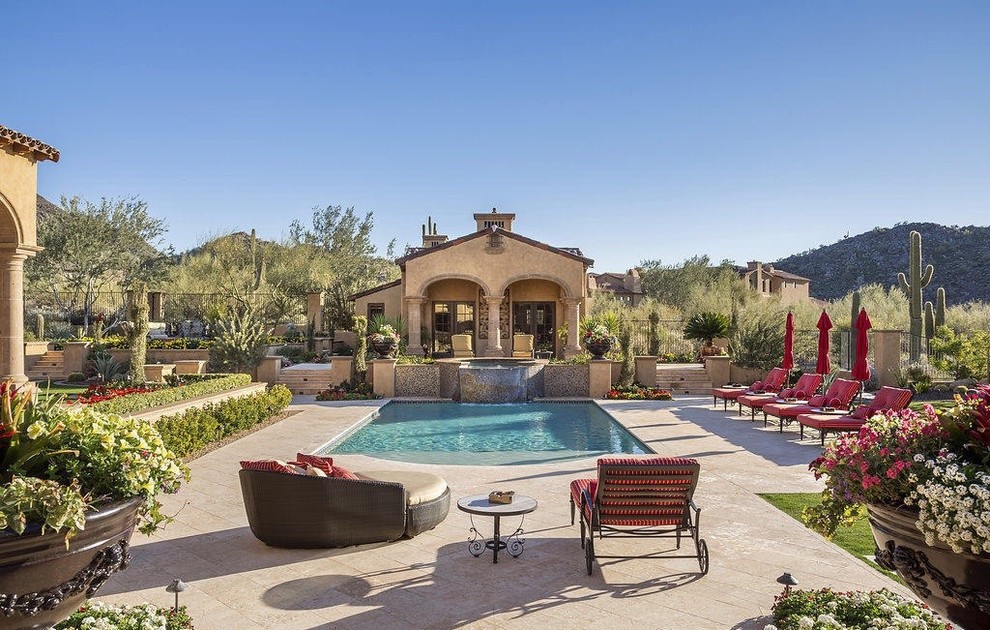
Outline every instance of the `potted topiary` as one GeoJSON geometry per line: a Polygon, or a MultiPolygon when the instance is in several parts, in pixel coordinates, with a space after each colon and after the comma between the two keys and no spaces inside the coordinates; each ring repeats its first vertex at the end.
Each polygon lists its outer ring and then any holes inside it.
{"type": "Polygon", "coordinates": [[[129,538],[136,525],[149,534],[169,519],[162,512],[158,492],[174,493],[189,473],[180,460],[166,448],[155,428],[148,422],[101,413],[85,406],[68,409],[58,396],[40,402],[6,382],[0,384],[0,594],[0,630],[46,627],[67,617],[87,598],[92,596],[113,573],[127,566],[129,538]]]}
{"type": "Polygon", "coordinates": [[[697,313],[689,319],[684,329],[683,334],[685,338],[697,341],[703,342],[700,353],[701,357],[716,355],[719,351],[714,346],[714,338],[724,337],[729,333],[730,321],[726,316],[719,313],[709,312],[697,313]]]}

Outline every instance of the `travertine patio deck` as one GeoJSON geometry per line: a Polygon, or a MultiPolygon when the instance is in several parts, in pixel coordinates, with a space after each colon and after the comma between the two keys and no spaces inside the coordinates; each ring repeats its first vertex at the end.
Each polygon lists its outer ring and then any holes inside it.
{"type": "MultiPolygon", "coordinates": [[[[190,584],[180,601],[189,607],[198,630],[266,628],[293,629],[551,628],[724,629],[763,628],[779,586],[774,581],[784,571],[792,571],[804,587],[831,586],[840,589],[890,588],[909,595],[904,589],[773,508],[754,493],[819,491],[806,464],[820,452],[815,439],[798,444],[796,432],[783,433],[711,409],[709,397],[685,397],[673,402],[611,401],[602,405],[660,454],[699,458],[703,470],[695,501],[702,507],[701,530],[711,550],[711,573],[699,579],[694,559],[605,559],[587,577],[576,526],[570,527],[567,490],[570,479],[594,474],[595,458],[513,467],[427,466],[388,462],[387,467],[431,470],[444,476],[452,488],[452,498],[493,489],[512,489],[538,498],[539,509],[526,517],[525,554],[492,565],[489,554],[474,559],[467,551],[469,516],[454,509],[439,527],[410,540],[338,550],[286,550],[269,548],[253,538],[247,526],[237,476],[239,459],[291,458],[297,450],[314,450],[382,402],[314,403],[311,397],[297,397],[293,407],[302,412],[192,462],[193,481],[167,500],[167,511],[178,512],[175,522],[151,539],[135,533],[132,566],[105,585],[98,598],[111,602],[172,604],[163,587],[175,576],[190,584]]],[[[600,543],[599,552],[642,554],[654,541],[618,539],[600,543]]],[[[343,456],[340,463],[352,469],[382,468],[384,462],[361,456],[343,456]]]]}

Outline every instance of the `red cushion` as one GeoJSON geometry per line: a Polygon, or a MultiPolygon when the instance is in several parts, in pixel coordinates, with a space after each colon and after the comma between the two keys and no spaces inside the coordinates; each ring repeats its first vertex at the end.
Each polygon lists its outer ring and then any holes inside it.
{"type": "Polygon", "coordinates": [[[825,401],[824,395],[815,395],[808,400],[808,405],[812,407],[821,407],[825,401]]]}
{"type": "Polygon", "coordinates": [[[297,460],[320,469],[329,476],[333,476],[333,459],[330,457],[325,457],[317,455],[297,453],[297,460]]]}
{"type": "Polygon", "coordinates": [[[598,479],[578,479],[572,481],[569,488],[571,497],[576,505],[580,506],[582,498],[581,497],[583,490],[587,490],[590,498],[593,501],[597,491],[598,479]]]}
{"type": "Polygon", "coordinates": [[[353,473],[347,469],[342,467],[338,465],[334,465],[332,469],[331,477],[338,478],[354,480],[360,479],[353,473]]]}
{"type": "Polygon", "coordinates": [[[241,469],[252,470],[256,470],[282,473],[289,474],[298,474],[298,472],[285,463],[278,460],[260,460],[256,461],[240,461],[241,469]]]}
{"type": "Polygon", "coordinates": [[[755,382],[750,386],[749,391],[757,391],[762,388],[763,382],[759,380],[755,382]]]}
{"type": "Polygon", "coordinates": [[[851,415],[852,418],[859,419],[865,419],[869,417],[874,411],[870,406],[866,405],[858,405],[851,415]]]}

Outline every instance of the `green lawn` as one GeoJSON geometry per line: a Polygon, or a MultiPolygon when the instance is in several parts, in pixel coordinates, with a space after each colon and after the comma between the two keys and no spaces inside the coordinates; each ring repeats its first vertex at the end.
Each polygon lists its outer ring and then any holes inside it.
{"type": "MultiPolygon", "coordinates": [[[[937,400],[935,401],[927,401],[937,410],[941,411],[950,409],[955,406],[954,400],[937,400]]],[[[921,412],[924,410],[924,406],[927,402],[912,402],[909,406],[913,411],[921,412]]]]}
{"type": "MultiPolygon", "coordinates": [[[[840,528],[832,538],[831,542],[844,549],[882,573],[900,582],[900,578],[894,573],[884,570],[867,557],[873,557],[875,544],[870,527],[865,516],[849,527],[840,528]]],[[[816,505],[820,502],[821,495],[817,493],[768,493],[759,495],[777,508],[803,523],[801,517],[802,509],[816,505]]]]}
{"type": "Polygon", "coordinates": [[[39,401],[43,401],[53,395],[62,395],[68,398],[74,398],[74,396],[87,390],[87,386],[70,385],[46,382],[38,382],[39,401]]]}

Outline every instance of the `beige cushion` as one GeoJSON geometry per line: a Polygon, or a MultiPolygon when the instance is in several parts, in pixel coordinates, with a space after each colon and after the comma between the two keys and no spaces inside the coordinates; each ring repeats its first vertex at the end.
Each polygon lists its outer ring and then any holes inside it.
{"type": "Polygon", "coordinates": [[[443,478],[434,474],[415,471],[406,471],[390,470],[386,471],[374,471],[354,472],[359,479],[385,482],[401,483],[408,493],[408,505],[416,505],[422,502],[433,500],[443,495],[447,488],[447,484],[443,478]]]}

